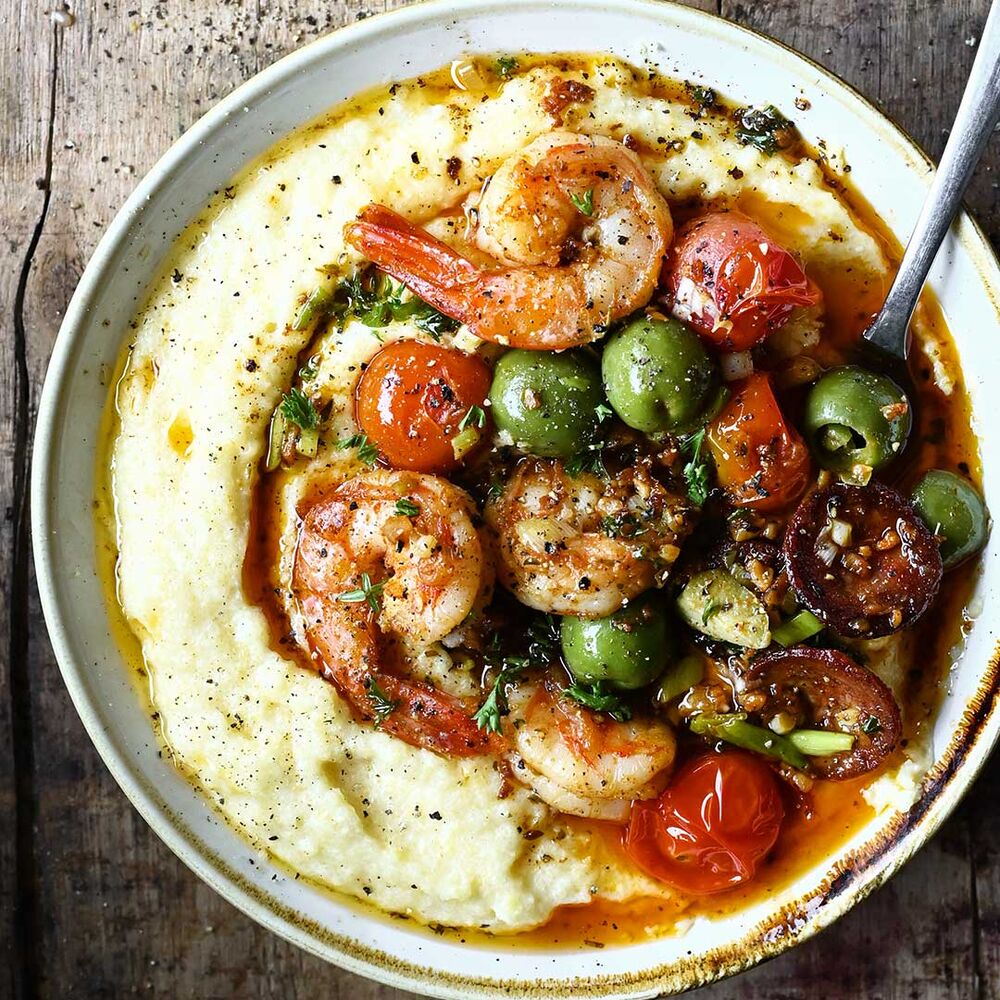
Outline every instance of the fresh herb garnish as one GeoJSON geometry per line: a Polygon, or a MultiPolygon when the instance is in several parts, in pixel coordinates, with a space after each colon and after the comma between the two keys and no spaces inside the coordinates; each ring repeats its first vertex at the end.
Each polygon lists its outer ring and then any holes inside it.
{"type": "Polygon", "coordinates": [[[504,483],[494,475],[490,482],[486,492],[486,502],[490,502],[498,499],[503,495],[504,489],[504,483]]]}
{"type": "Polygon", "coordinates": [[[560,629],[559,620],[555,615],[543,614],[534,617],[526,627],[527,644],[523,651],[525,655],[517,656],[503,654],[501,635],[495,632],[485,656],[490,666],[499,668],[492,690],[486,700],[473,717],[478,727],[489,732],[500,732],[501,719],[509,710],[507,699],[507,686],[528,668],[546,668],[557,660],[560,641],[560,629]]]}
{"type": "Polygon", "coordinates": [[[611,538],[626,537],[632,539],[640,536],[648,530],[648,525],[644,525],[636,514],[629,512],[623,512],[616,515],[609,515],[601,518],[601,530],[611,538]]]}
{"type": "Polygon", "coordinates": [[[357,589],[339,594],[335,599],[347,603],[367,603],[372,610],[377,613],[381,611],[381,597],[385,582],[379,583],[373,583],[368,573],[361,573],[361,586],[357,589]]]}
{"type": "Polygon", "coordinates": [[[428,333],[435,341],[439,341],[443,334],[456,332],[460,325],[458,321],[440,312],[429,304],[417,298],[413,298],[408,301],[419,303],[419,307],[411,315],[416,326],[424,332],[428,333]]]}
{"type": "Polygon", "coordinates": [[[376,446],[372,444],[364,434],[355,434],[348,438],[342,440],[336,445],[340,449],[357,448],[357,458],[364,463],[369,465],[374,464],[378,457],[378,450],[376,446]]]}
{"type": "Polygon", "coordinates": [[[631,708],[622,699],[620,695],[608,690],[601,680],[588,685],[578,681],[562,690],[565,696],[594,711],[605,713],[615,720],[621,722],[628,721],[632,716],[631,708]]]}
{"type": "Polygon", "coordinates": [[[567,460],[565,464],[565,471],[573,478],[585,472],[592,473],[606,479],[608,475],[603,459],[602,450],[605,442],[598,442],[567,460]]]}
{"type": "Polygon", "coordinates": [[[793,124],[774,105],[769,105],[762,109],[744,108],[737,113],[736,137],[743,145],[751,145],[767,155],[771,155],[792,145],[797,137],[793,124]]]}
{"type": "Polygon", "coordinates": [[[682,470],[686,485],[689,498],[699,507],[703,505],[707,499],[710,489],[711,469],[708,461],[701,453],[706,431],[704,427],[690,435],[681,442],[682,453],[689,457],[682,470]]]}
{"type": "Polygon", "coordinates": [[[413,502],[410,498],[404,497],[397,501],[395,507],[395,513],[397,516],[414,517],[418,515],[421,509],[419,505],[413,502]]]}
{"type": "Polygon", "coordinates": [[[372,266],[361,269],[335,287],[330,302],[326,309],[344,319],[350,315],[374,330],[382,328],[392,321],[412,320],[417,327],[438,341],[443,333],[453,332],[461,325],[415,295],[404,296],[407,290],[404,284],[396,285],[390,277],[372,266]]]}
{"type": "Polygon", "coordinates": [[[486,415],[484,409],[477,405],[472,405],[458,424],[459,431],[463,431],[470,426],[481,429],[485,427],[486,421],[486,415]]]}
{"type": "Polygon", "coordinates": [[[317,427],[319,415],[312,402],[302,391],[293,387],[288,394],[283,394],[280,406],[281,413],[287,420],[296,425],[302,430],[311,430],[317,427]]]}
{"type": "Polygon", "coordinates": [[[509,710],[505,687],[529,666],[529,661],[525,658],[509,657],[504,662],[504,666],[497,675],[492,690],[484,703],[472,717],[478,728],[491,733],[498,733],[501,729],[501,719],[509,710]]]}
{"type": "Polygon", "coordinates": [[[593,215],[593,189],[588,189],[581,195],[572,193],[568,196],[573,204],[581,214],[589,217],[593,215]]]}
{"type": "Polygon", "coordinates": [[[727,608],[727,603],[723,601],[709,601],[706,605],[702,614],[702,625],[707,624],[710,619],[727,608]]]}
{"type": "Polygon", "coordinates": [[[600,403],[595,406],[594,410],[599,422],[603,422],[612,417],[614,412],[611,407],[604,403],[600,403]]]}
{"type": "Polygon", "coordinates": [[[518,69],[519,63],[516,57],[508,56],[501,56],[496,60],[494,68],[497,75],[501,78],[507,80],[518,69]]]}
{"type": "Polygon", "coordinates": [[[869,735],[880,732],[882,728],[880,721],[874,716],[868,716],[862,724],[861,728],[864,733],[869,735]]]}
{"type": "Polygon", "coordinates": [[[364,681],[364,686],[372,706],[373,716],[375,728],[380,728],[386,720],[400,705],[399,700],[391,700],[386,693],[379,685],[374,677],[369,677],[364,681]]]}
{"type": "Polygon", "coordinates": [[[711,88],[699,86],[694,86],[691,90],[692,96],[698,105],[704,108],[713,106],[716,102],[717,96],[715,91],[711,88]]]}

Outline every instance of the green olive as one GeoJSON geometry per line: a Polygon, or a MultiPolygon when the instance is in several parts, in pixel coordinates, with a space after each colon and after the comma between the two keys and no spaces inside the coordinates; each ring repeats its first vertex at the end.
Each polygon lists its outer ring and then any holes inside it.
{"type": "Polygon", "coordinates": [[[610,616],[597,619],[563,617],[561,624],[561,643],[564,660],[575,679],[587,683],[602,681],[619,690],[634,690],[649,684],[659,676],[672,657],[674,645],[664,612],[647,597],[634,600],[610,616]]]}
{"type": "Polygon", "coordinates": [[[632,428],[648,433],[684,431],[693,425],[710,400],[716,379],[715,367],[697,334],[678,320],[643,317],[632,321],[609,339],[602,356],[602,373],[608,400],[621,419],[632,428]]]}
{"type": "Polygon", "coordinates": [[[929,528],[941,539],[940,550],[945,567],[950,569],[983,547],[986,541],[988,516],[982,497],[968,481],[949,471],[935,469],[927,472],[914,489],[912,497],[915,508],[929,528]]]}
{"type": "Polygon", "coordinates": [[[855,366],[846,366],[827,371],[812,388],[806,402],[804,422],[805,435],[818,462],[823,468],[840,473],[859,475],[857,467],[879,469],[901,454],[910,432],[912,417],[909,401],[897,384],[886,376],[855,366]]]}
{"type": "Polygon", "coordinates": [[[600,406],[606,402],[596,363],[582,351],[555,352],[512,350],[504,354],[496,365],[489,395],[493,418],[498,431],[520,449],[538,456],[568,458],[585,449],[596,440],[601,419],[600,406]]]}

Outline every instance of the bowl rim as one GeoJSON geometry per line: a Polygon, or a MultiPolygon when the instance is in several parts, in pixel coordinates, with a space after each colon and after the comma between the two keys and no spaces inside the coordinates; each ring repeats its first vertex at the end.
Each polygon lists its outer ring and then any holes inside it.
{"type": "MultiPolygon", "coordinates": [[[[442,19],[456,22],[472,10],[476,15],[503,14],[510,0],[422,0],[408,6],[374,14],[334,30],[293,51],[243,82],[204,114],[173,143],[137,185],[102,236],[72,296],[52,350],[39,403],[31,461],[31,532],[39,595],[50,639],[63,680],[91,741],[126,796],[155,833],[199,878],[257,923],[307,951],[348,970],[392,986],[448,997],[510,996],[510,983],[493,976],[458,976],[408,961],[350,940],[317,937],[309,921],[298,919],[274,897],[265,904],[148,788],[101,722],[96,704],[80,677],[83,667],[69,644],[65,622],[70,617],[55,590],[56,564],[52,545],[53,525],[48,499],[56,482],[55,442],[58,407],[73,373],[73,361],[93,302],[99,296],[107,267],[145,205],[185,157],[220,128],[233,113],[252,103],[309,61],[326,58],[340,48],[368,43],[409,23],[442,19]]],[[[804,917],[794,934],[746,935],[729,957],[709,949],[695,965],[654,966],[642,970],[625,982],[614,976],[559,980],[544,996],[634,997],[704,985],[773,957],[824,929],[886,881],[930,839],[977,776],[1000,734],[1000,649],[986,667],[976,691],[967,700],[963,722],[927,779],[927,788],[881,847],[843,884],[832,886],[828,904],[804,917]]],[[[517,0],[520,6],[547,9],[592,9],[625,16],[632,10],[654,15],[667,9],[673,17],[730,34],[810,68],[830,95],[854,104],[859,114],[886,126],[906,154],[932,171],[933,161],[901,126],[853,86],[796,49],[757,30],[672,0],[517,0]]],[[[955,222],[959,242],[971,259],[999,313],[1000,266],[985,232],[964,209],[955,222]]],[[[539,985],[518,984],[523,996],[542,995],[539,985]]]]}

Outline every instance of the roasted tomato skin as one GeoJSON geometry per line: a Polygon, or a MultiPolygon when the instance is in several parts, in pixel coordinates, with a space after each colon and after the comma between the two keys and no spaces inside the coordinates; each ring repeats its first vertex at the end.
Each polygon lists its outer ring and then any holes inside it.
{"type": "Polygon", "coordinates": [[[864,488],[838,483],[805,498],[788,521],[783,547],[790,582],[801,603],[840,635],[868,639],[891,634],[914,623],[930,607],[939,587],[944,568],[937,542],[910,502],[890,487],[874,481],[864,488]],[[835,523],[849,525],[850,539],[841,547],[833,536],[835,523]]]}
{"type": "Polygon", "coordinates": [[[747,883],[755,876],[758,866],[777,841],[785,812],[777,780],[768,766],[750,754],[739,751],[706,754],[688,762],[676,773],[668,787],[657,799],[635,802],[622,840],[630,858],[648,874],[694,896],[725,891],[747,883]]]}
{"type": "Polygon", "coordinates": [[[719,483],[734,504],[765,512],[779,509],[794,501],[804,491],[810,479],[811,463],[808,449],[797,431],[786,423],[772,389],[768,375],[758,372],[735,384],[729,402],[708,426],[706,438],[715,461],[719,483]]]}
{"type": "Polygon", "coordinates": [[[672,311],[680,319],[690,324],[701,336],[721,350],[733,352],[748,350],[786,322],[795,306],[813,306],[823,301],[820,290],[805,274],[798,262],[756,223],[738,212],[713,212],[693,218],[678,231],[660,277],[672,301],[672,311]]]}
{"type": "Polygon", "coordinates": [[[810,758],[810,768],[820,778],[842,780],[859,776],[879,767],[900,742],[902,729],[899,707],[891,690],[877,675],[838,650],[799,646],[786,649],[779,649],[753,659],[745,669],[740,703],[758,715],[765,726],[779,712],[789,713],[798,726],[848,732],[855,738],[854,748],[847,752],[810,758]],[[761,698],[767,699],[763,707],[759,703],[761,698]]]}
{"type": "Polygon", "coordinates": [[[431,473],[447,472],[459,466],[451,441],[460,433],[460,424],[473,406],[482,407],[490,388],[491,372],[480,358],[438,345],[406,340],[387,345],[372,358],[361,377],[356,390],[356,416],[362,431],[378,449],[381,457],[394,468],[431,473]]]}

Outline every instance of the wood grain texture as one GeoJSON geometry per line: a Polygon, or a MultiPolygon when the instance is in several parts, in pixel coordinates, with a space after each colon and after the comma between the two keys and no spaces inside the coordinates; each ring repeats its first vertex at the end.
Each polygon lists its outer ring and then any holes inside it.
{"type": "MultiPolygon", "coordinates": [[[[10,695],[0,700],[0,929],[9,969],[0,997],[115,997],[135,993],[166,997],[326,997],[379,1000],[405,996],[330,967],[260,929],[195,879],[139,819],[92,749],[58,676],[29,574],[24,523],[18,520],[26,447],[47,359],[66,304],[99,236],[136,183],[172,142],[222,95],[276,59],[332,27],[399,3],[187,0],[78,0],[73,25],[57,27],[44,0],[6,0],[0,7],[0,97],[5,115],[0,135],[0,261],[0,487],[5,511],[0,571],[7,597],[0,609],[5,654],[0,659],[0,682],[10,695]],[[51,135],[51,182],[46,143],[51,135]]],[[[741,977],[697,993],[708,1000],[834,997],[945,999],[1000,996],[1000,847],[996,847],[998,764],[981,777],[967,803],[901,875],[821,937],[741,977]]],[[[989,0],[775,0],[740,3],[700,0],[693,4],[768,32],[827,65],[875,100],[936,155],[958,100],[989,0]]],[[[969,203],[995,241],[1000,233],[999,150],[994,142],[970,192],[969,203]]]]}

